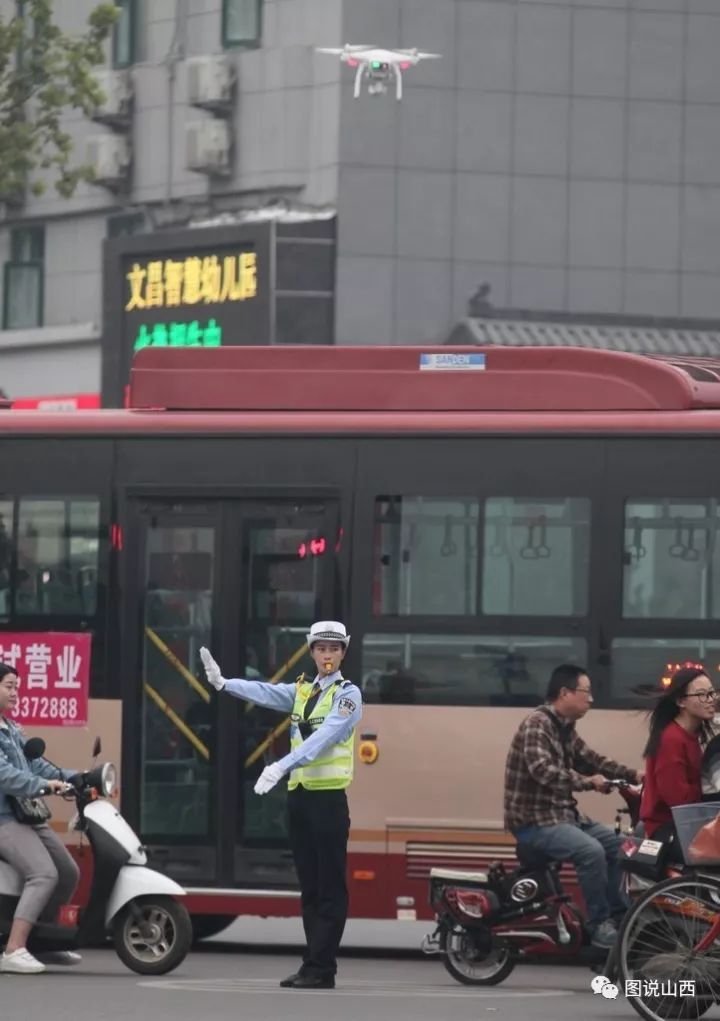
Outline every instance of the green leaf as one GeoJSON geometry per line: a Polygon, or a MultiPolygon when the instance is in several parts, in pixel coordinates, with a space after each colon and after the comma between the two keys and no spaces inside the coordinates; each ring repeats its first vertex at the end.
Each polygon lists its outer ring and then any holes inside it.
{"type": "Polygon", "coordinates": [[[119,9],[112,3],[101,2],[90,12],[83,35],[69,36],[54,20],[54,0],[26,0],[23,18],[0,16],[0,195],[16,195],[29,187],[34,195],[45,191],[46,180],[31,180],[34,171],[49,173],[58,193],[66,198],[73,194],[79,182],[91,180],[91,168],[73,166],[72,138],[60,127],[63,114],[73,109],[89,115],[102,99],[102,92],[93,74],[93,69],[104,62],[104,45],[119,15],[119,9]]]}

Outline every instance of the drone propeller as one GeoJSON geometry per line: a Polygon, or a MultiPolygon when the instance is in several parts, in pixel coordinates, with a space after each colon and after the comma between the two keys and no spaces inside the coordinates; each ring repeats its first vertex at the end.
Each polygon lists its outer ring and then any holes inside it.
{"type": "Polygon", "coordinates": [[[427,52],[421,52],[415,51],[414,55],[419,59],[437,59],[442,57],[442,54],[427,52]]]}
{"type": "Polygon", "coordinates": [[[360,52],[367,50],[372,50],[377,47],[370,45],[347,44],[342,47],[316,47],[317,52],[325,53],[335,55],[339,55],[360,52]]]}

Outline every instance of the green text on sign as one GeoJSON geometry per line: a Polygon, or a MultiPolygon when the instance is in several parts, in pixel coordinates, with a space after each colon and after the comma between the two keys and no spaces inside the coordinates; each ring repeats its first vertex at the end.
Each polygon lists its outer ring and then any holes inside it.
{"type": "Polygon", "coordinates": [[[195,320],[188,323],[158,323],[150,327],[144,324],[140,326],[133,346],[136,351],[149,346],[166,347],[217,347],[222,345],[222,327],[218,325],[215,319],[210,319],[204,327],[195,320]]]}

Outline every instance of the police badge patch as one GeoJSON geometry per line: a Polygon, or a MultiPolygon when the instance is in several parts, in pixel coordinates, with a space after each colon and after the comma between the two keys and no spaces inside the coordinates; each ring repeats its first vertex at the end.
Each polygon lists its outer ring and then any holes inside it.
{"type": "Polygon", "coordinates": [[[338,703],[338,712],[340,716],[347,717],[351,716],[356,711],[356,705],[350,698],[342,697],[338,703]]]}

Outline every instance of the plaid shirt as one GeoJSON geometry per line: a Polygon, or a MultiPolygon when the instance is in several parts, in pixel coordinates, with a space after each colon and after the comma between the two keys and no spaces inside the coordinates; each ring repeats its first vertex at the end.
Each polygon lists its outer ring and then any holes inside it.
{"type": "Polygon", "coordinates": [[[579,821],[573,792],[593,789],[588,777],[599,773],[610,779],[625,779],[633,783],[637,781],[637,772],[591,750],[576,732],[574,723],[565,722],[547,706],[556,718],[565,733],[565,747],[561,740],[559,728],[544,709],[538,708],[523,721],[514,736],[506,759],[504,804],[505,826],[511,832],[527,826],[544,826],[579,821]]]}

